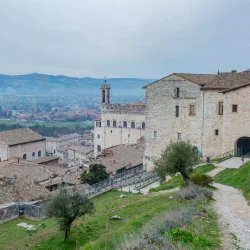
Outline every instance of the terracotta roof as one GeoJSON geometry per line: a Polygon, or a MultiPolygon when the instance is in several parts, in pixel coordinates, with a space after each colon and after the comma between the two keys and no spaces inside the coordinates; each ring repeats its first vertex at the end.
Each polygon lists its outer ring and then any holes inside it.
{"type": "Polygon", "coordinates": [[[46,162],[53,161],[58,159],[61,157],[55,156],[46,156],[33,160],[33,162],[40,164],[46,162]]]}
{"type": "Polygon", "coordinates": [[[52,137],[46,137],[47,142],[48,141],[59,142],[75,138],[80,137],[81,137],[81,135],[77,133],[71,133],[73,134],[64,135],[58,138],[52,137]]]}
{"type": "Polygon", "coordinates": [[[18,129],[5,131],[0,132],[0,140],[10,146],[13,145],[19,144],[36,141],[41,140],[46,140],[43,137],[34,131],[28,128],[20,128],[22,129],[18,129]]]}
{"type": "Polygon", "coordinates": [[[132,103],[129,105],[134,106],[145,106],[145,103],[141,101],[139,101],[137,102],[132,103]]]}
{"type": "Polygon", "coordinates": [[[95,148],[88,146],[81,146],[73,145],[69,147],[68,146],[68,150],[71,150],[79,152],[83,154],[87,154],[95,150],[93,149],[95,148]]]}
{"type": "MultiPolygon", "coordinates": [[[[211,89],[226,90],[233,89],[246,86],[246,85],[250,84],[250,70],[245,70],[247,71],[239,72],[240,73],[234,72],[226,72],[218,74],[196,74],[178,73],[174,73],[172,74],[199,85],[203,87],[203,89],[211,89]]],[[[168,77],[165,77],[155,82],[151,83],[152,84],[156,83],[161,80],[166,78],[168,77]]],[[[148,86],[147,84],[144,88],[148,86]]]]}
{"type": "Polygon", "coordinates": [[[140,147],[135,144],[136,145],[120,145],[109,148],[104,151],[108,152],[106,153],[111,152],[110,155],[101,158],[91,163],[98,163],[98,164],[102,163],[106,168],[108,173],[112,173],[115,174],[117,170],[126,167],[126,169],[129,169],[137,166],[143,163],[143,151],[140,147]]]}

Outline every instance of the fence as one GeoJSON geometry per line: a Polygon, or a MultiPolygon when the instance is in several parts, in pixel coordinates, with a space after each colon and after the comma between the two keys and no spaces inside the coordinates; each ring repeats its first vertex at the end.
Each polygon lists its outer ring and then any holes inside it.
{"type": "Polygon", "coordinates": [[[215,161],[219,161],[223,160],[232,156],[237,156],[236,151],[234,150],[230,150],[232,151],[229,151],[215,157],[212,157],[208,160],[215,161]]]}
{"type": "Polygon", "coordinates": [[[128,182],[133,180],[134,177],[144,172],[143,167],[143,165],[141,165],[137,167],[117,175],[101,182],[95,184],[83,189],[78,191],[79,193],[83,195],[87,195],[88,197],[92,197],[98,194],[106,191],[111,189],[119,187],[123,185],[127,185],[129,184],[128,182]]]}
{"type": "Polygon", "coordinates": [[[37,206],[37,205],[30,204],[26,203],[17,203],[4,207],[0,209],[0,224],[9,220],[10,220],[20,217],[18,216],[22,216],[33,219],[37,219],[38,220],[44,217],[45,217],[45,212],[44,205],[37,206]]]}
{"type": "MultiPolygon", "coordinates": [[[[81,195],[86,195],[90,198],[96,195],[111,189],[119,187],[123,185],[127,185],[135,183],[139,183],[146,180],[146,177],[138,177],[137,179],[133,178],[143,173],[144,173],[143,164],[137,167],[105,180],[96,184],[92,185],[87,188],[78,191],[81,195]]],[[[45,217],[45,210],[44,205],[38,205],[27,203],[15,203],[0,209],[0,224],[6,221],[14,219],[20,216],[23,216],[29,218],[38,220],[45,217]]]]}

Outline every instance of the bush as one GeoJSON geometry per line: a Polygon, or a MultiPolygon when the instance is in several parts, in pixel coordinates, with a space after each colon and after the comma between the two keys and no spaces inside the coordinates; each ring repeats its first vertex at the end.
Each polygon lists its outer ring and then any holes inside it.
{"type": "Polygon", "coordinates": [[[213,179],[211,176],[204,174],[195,174],[195,175],[191,177],[191,179],[194,183],[195,184],[199,186],[206,187],[207,187],[212,184],[214,180],[213,179]]]}
{"type": "Polygon", "coordinates": [[[186,200],[197,199],[204,198],[211,199],[213,195],[212,191],[208,190],[208,189],[203,187],[199,187],[195,185],[190,185],[186,187],[180,189],[180,195],[182,199],[186,200]]]}
{"type": "Polygon", "coordinates": [[[190,242],[190,243],[194,241],[194,237],[192,233],[186,230],[182,230],[177,228],[178,229],[170,230],[163,235],[163,236],[171,239],[171,240],[176,242],[179,241],[186,243],[190,242]]]}
{"type": "Polygon", "coordinates": [[[204,236],[199,236],[195,238],[193,242],[193,245],[196,247],[209,247],[213,245],[213,243],[205,238],[204,236]]]}

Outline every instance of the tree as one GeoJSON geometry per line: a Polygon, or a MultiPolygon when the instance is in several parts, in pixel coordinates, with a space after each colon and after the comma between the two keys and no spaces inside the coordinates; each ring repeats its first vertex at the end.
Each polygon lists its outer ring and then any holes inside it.
{"type": "Polygon", "coordinates": [[[90,185],[92,185],[96,183],[104,180],[109,178],[109,176],[107,172],[106,171],[106,167],[102,164],[91,164],[89,167],[89,172],[87,173],[86,171],[81,174],[81,179],[82,183],[87,183],[90,185]]]}
{"type": "Polygon", "coordinates": [[[195,149],[195,147],[190,144],[190,142],[179,141],[177,142],[170,142],[170,143],[167,147],[162,153],[160,157],[154,162],[155,166],[156,166],[155,169],[157,173],[163,182],[166,178],[166,175],[174,176],[176,173],[180,173],[182,176],[187,185],[193,183],[189,176],[189,174],[193,171],[193,167],[199,162],[199,158],[195,149]]]}
{"type": "Polygon", "coordinates": [[[68,240],[69,238],[71,225],[76,218],[79,217],[83,216],[87,213],[92,213],[94,210],[93,202],[85,196],[83,196],[78,193],[69,193],[66,188],[62,188],[57,192],[55,193],[47,204],[46,209],[46,215],[49,217],[55,217],[60,225],[60,229],[65,232],[64,233],[64,242],[68,240]]]}

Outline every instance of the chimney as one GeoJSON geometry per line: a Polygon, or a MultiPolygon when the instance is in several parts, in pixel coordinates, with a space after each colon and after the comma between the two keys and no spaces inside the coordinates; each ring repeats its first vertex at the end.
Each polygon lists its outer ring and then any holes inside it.
{"type": "Polygon", "coordinates": [[[237,73],[237,70],[233,70],[230,72],[234,73],[237,73]]]}

